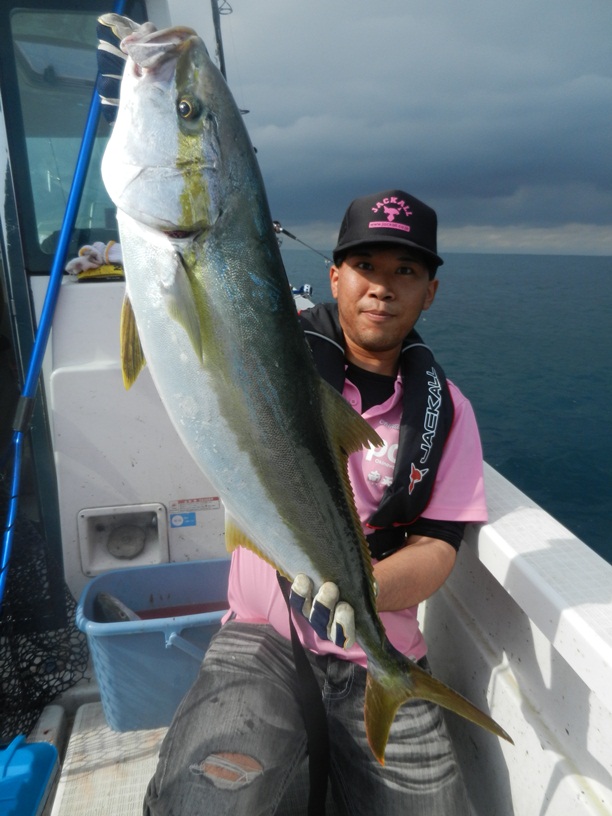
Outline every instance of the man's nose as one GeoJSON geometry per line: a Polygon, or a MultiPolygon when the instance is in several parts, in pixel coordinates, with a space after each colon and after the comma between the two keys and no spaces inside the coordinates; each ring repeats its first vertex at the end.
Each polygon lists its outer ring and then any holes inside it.
{"type": "Polygon", "coordinates": [[[370,294],[382,300],[392,299],[394,295],[393,289],[385,279],[379,279],[371,282],[370,289],[370,294]]]}

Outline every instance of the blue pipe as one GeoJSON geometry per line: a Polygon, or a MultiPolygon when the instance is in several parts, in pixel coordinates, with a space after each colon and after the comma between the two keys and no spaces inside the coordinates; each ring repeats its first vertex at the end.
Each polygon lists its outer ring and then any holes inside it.
{"type": "MultiPolygon", "coordinates": [[[[70,240],[74,229],[89,165],[95,141],[101,104],[95,80],[94,89],[69,195],[50,274],[49,283],[18,408],[19,421],[15,421],[12,442],[14,449],[13,469],[6,527],[4,532],[0,562],[0,612],[1,616],[17,512],[24,436],[28,428],[41,370],[61,285],[70,240]]],[[[127,0],[116,0],[113,11],[118,14],[123,14],[127,0]]]]}

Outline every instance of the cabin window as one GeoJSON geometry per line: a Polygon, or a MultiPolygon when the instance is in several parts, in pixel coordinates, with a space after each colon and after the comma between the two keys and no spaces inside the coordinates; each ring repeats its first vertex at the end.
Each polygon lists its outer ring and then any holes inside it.
{"type": "MultiPolygon", "coordinates": [[[[63,9],[44,7],[15,8],[10,16],[10,37],[14,60],[10,94],[14,97],[4,108],[12,111],[12,125],[7,123],[21,159],[18,168],[13,167],[18,188],[21,227],[28,271],[48,273],[61,227],[97,75],[97,17],[112,5],[93,2],[85,9],[69,2],[56,4],[63,9]]],[[[110,131],[107,121],[101,116],[76,223],[75,233],[70,251],[75,253],[79,246],[98,240],[106,241],[116,237],[115,209],[106,192],[100,174],[100,164],[110,131]]],[[[144,19],[144,3],[130,3],[130,17],[144,19]]]]}
{"type": "MultiPolygon", "coordinates": [[[[53,251],[54,238],[60,229],[96,77],[96,15],[58,12],[19,10],[12,15],[11,26],[15,47],[18,83],[37,235],[39,246],[44,250],[53,251]]],[[[98,173],[88,173],[76,229],[98,230],[112,228],[112,207],[98,173]]],[[[98,167],[107,135],[105,124],[101,121],[91,162],[98,167]]]]}

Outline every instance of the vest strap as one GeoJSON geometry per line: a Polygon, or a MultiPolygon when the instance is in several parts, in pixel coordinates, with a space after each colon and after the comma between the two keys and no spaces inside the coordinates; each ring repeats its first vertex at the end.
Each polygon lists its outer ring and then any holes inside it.
{"type": "MultiPolygon", "coordinates": [[[[454,407],[444,372],[417,332],[413,330],[404,340],[400,361],[400,371],[403,383],[403,403],[397,457],[392,483],[386,488],[379,506],[367,522],[376,530],[411,524],[422,514],[430,500],[444,448],[454,417],[454,407]]],[[[328,302],[300,312],[300,321],[313,354],[315,364],[321,376],[342,394],[345,377],[344,335],[340,326],[337,304],[328,302]]],[[[401,533],[397,540],[401,542],[401,533]]]]}
{"type": "Polygon", "coordinates": [[[327,716],[320,689],[304,647],[299,639],[293,620],[289,598],[289,582],[277,572],[277,579],[287,606],[289,618],[291,641],[297,676],[300,707],[302,711],[307,738],[309,770],[309,783],[308,816],[325,816],[325,807],[330,764],[330,755],[327,716]]]}

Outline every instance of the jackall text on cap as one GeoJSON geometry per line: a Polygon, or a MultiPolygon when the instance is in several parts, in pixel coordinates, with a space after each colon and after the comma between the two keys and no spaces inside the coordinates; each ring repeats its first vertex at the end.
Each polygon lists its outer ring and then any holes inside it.
{"type": "Polygon", "coordinates": [[[418,199],[400,190],[389,190],[380,193],[369,195],[355,199],[348,207],[340,228],[337,245],[333,252],[334,260],[345,251],[361,244],[376,243],[387,243],[404,244],[419,250],[431,262],[437,267],[443,264],[443,260],[437,253],[437,215],[433,209],[418,199]]]}

